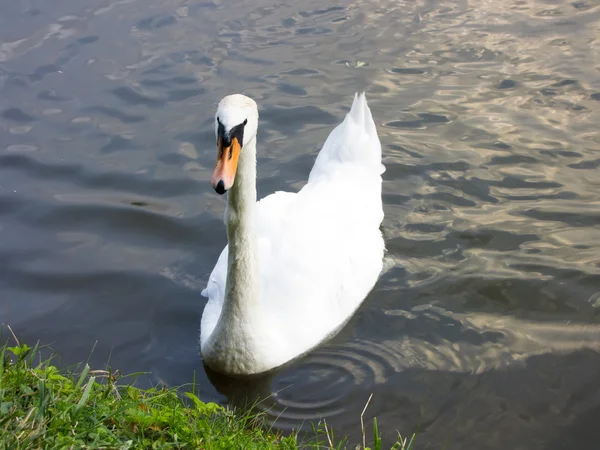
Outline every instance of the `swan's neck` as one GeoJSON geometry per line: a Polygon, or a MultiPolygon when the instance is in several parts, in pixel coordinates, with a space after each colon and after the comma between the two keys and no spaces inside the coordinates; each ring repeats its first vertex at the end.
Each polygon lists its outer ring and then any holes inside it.
{"type": "Polygon", "coordinates": [[[221,319],[231,319],[231,317],[224,317],[225,310],[236,315],[245,316],[248,309],[253,307],[257,300],[258,294],[258,269],[257,240],[255,230],[256,186],[256,142],[254,138],[245,144],[239,159],[235,182],[228,194],[227,226],[228,242],[228,264],[224,310],[221,319]]]}
{"type": "Polygon", "coordinates": [[[254,138],[243,146],[239,160],[234,184],[228,193],[228,204],[226,216],[228,241],[228,263],[224,302],[218,322],[208,341],[207,349],[202,355],[212,368],[229,373],[247,373],[249,369],[255,370],[257,341],[261,327],[259,323],[260,309],[258,303],[259,293],[258,246],[255,230],[256,188],[256,142],[254,138]]]}

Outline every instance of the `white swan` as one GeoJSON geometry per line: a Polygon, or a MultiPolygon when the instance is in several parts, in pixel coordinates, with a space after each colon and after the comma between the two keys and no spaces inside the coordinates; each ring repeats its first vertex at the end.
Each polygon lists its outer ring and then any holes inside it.
{"type": "Polygon", "coordinates": [[[208,300],[201,321],[200,345],[203,360],[212,370],[231,375],[258,374],[277,367],[310,350],[340,329],[357,309],[374,285],[382,269],[384,243],[380,228],[384,215],[381,196],[382,178],[381,147],[372,117],[364,95],[356,95],[351,109],[344,121],[331,132],[316,160],[307,183],[298,193],[277,192],[256,202],[256,142],[258,115],[256,103],[248,97],[238,94],[224,97],[219,104],[215,118],[218,155],[211,186],[220,194],[229,191],[225,220],[227,228],[228,244],[222,252],[202,293],[208,300]]]}

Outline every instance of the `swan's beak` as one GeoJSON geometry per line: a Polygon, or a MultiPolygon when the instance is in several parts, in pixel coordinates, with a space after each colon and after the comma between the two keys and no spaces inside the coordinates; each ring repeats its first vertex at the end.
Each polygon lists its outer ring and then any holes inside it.
{"type": "Polygon", "coordinates": [[[231,140],[227,140],[220,136],[218,139],[218,155],[215,168],[211,182],[212,186],[218,194],[222,195],[232,187],[234,183],[241,147],[237,138],[232,136],[231,140]]]}

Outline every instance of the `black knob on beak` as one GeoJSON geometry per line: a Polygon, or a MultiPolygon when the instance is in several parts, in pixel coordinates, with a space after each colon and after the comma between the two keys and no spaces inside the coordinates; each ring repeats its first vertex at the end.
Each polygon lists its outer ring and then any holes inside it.
{"type": "Polygon", "coordinates": [[[219,180],[219,181],[215,187],[214,188],[217,193],[221,195],[225,193],[226,191],[223,180],[219,180]]]}

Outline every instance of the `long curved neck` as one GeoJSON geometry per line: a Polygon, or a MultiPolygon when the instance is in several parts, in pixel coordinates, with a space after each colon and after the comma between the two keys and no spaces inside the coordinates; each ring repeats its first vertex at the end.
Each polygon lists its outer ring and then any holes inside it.
{"type": "Polygon", "coordinates": [[[228,264],[225,299],[222,318],[225,313],[246,314],[248,309],[257,301],[258,293],[258,259],[257,240],[255,232],[256,182],[256,139],[252,138],[249,142],[245,143],[239,159],[235,182],[228,194],[227,226],[228,242],[228,264]]]}
{"type": "Polygon", "coordinates": [[[238,163],[235,181],[228,194],[228,206],[226,216],[228,240],[228,262],[224,301],[219,319],[214,330],[209,337],[203,356],[210,366],[226,373],[244,373],[256,366],[257,331],[260,327],[259,321],[260,309],[258,304],[259,293],[258,245],[255,229],[256,185],[256,140],[253,138],[243,146],[238,163]]]}

